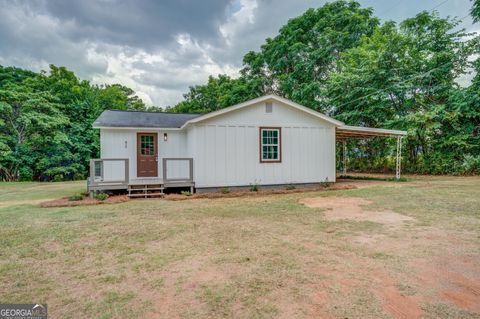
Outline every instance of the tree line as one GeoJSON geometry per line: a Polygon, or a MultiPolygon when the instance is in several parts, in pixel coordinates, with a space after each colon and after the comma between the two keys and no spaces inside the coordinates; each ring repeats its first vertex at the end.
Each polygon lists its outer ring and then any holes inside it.
{"type": "Polygon", "coordinates": [[[5,181],[58,180],[84,179],[88,173],[89,159],[99,155],[99,132],[91,127],[95,119],[106,109],[135,110],[146,110],[145,104],[129,88],[119,85],[93,85],[87,81],[79,80],[74,73],[65,68],[51,65],[49,72],[37,73],[18,68],[0,66],[0,179],[5,181]]]}
{"type": "MultiPolygon", "coordinates": [[[[480,173],[480,82],[479,35],[464,32],[461,19],[439,17],[437,12],[422,12],[397,24],[390,21],[381,23],[370,8],[363,8],[355,1],[336,1],[315,9],[309,9],[302,15],[288,21],[274,38],[268,38],[258,52],[249,52],[244,57],[240,77],[234,78],[223,75],[209,78],[207,84],[192,86],[184,96],[185,100],[169,109],[180,112],[209,112],[265,94],[274,93],[334,117],[350,125],[406,130],[408,134],[404,142],[404,171],[415,173],[442,174],[446,173],[467,174],[480,173]],[[471,75],[474,79],[466,85],[459,84],[471,75]]],[[[394,169],[395,141],[380,139],[367,141],[349,141],[349,166],[354,169],[377,171],[390,171],[394,169]]],[[[479,19],[480,1],[475,0],[471,12],[476,23],[479,19]]]]}
{"type": "MultiPolygon", "coordinates": [[[[381,23],[370,8],[362,8],[356,1],[336,1],[315,9],[309,9],[302,15],[288,21],[274,38],[268,38],[258,52],[248,52],[243,59],[243,66],[238,77],[234,78],[224,75],[209,78],[207,83],[190,87],[182,102],[165,108],[172,112],[204,113],[213,111],[263,95],[273,93],[334,117],[350,125],[391,128],[409,131],[404,143],[404,170],[409,172],[440,174],[446,173],[469,174],[480,173],[480,84],[479,37],[475,34],[468,34],[461,27],[462,20],[441,17],[435,12],[423,12],[398,24],[390,21],[381,23]],[[470,73],[475,76],[467,85],[459,85],[470,73]]],[[[99,157],[99,132],[90,126],[104,109],[147,110],[144,102],[130,89],[121,85],[96,85],[81,79],[65,68],[51,65],[49,71],[38,73],[18,68],[0,66],[0,180],[61,180],[84,179],[88,173],[89,158],[99,157]]],[[[376,171],[393,170],[393,141],[379,140],[349,142],[350,167],[354,169],[376,171]]],[[[474,1],[471,13],[477,23],[480,18],[480,1],[474,1]]],[[[159,107],[148,107],[149,111],[161,111],[159,107]]]]}

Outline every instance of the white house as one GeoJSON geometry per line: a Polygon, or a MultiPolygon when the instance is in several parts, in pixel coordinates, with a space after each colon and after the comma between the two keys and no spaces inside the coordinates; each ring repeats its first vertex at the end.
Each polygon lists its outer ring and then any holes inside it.
{"type": "Polygon", "coordinates": [[[165,187],[187,186],[200,191],[225,187],[236,187],[254,185],[310,184],[324,182],[335,182],[336,171],[335,158],[336,141],[351,137],[392,136],[402,137],[407,132],[401,131],[346,126],[341,122],[311,109],[275,95],[267,95],[214,112],[202,115],[196,114],[162,113],[127,111],[104,111],[92,126],[100,129],[101,159],[91,159],[89,190],[128,189],[130,194],[142,196],[146,194],[162,192],[165,187]]]}

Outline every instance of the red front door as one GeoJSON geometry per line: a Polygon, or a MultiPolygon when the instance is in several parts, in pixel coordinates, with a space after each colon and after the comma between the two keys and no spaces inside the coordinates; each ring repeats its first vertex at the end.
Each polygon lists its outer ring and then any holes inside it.
{"type": "Polygon", "coordinates": [[[157,133],[137,133],[137,177],[158,177],[158,166],[157,162],[158,152],[157,133]]]}

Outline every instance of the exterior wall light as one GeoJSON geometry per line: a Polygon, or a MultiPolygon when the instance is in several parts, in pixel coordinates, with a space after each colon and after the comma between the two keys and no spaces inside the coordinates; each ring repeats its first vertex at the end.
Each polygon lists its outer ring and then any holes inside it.
{"type": "Polygon", "coordinates": [[[164,141],[167,141],[168,140],[168,136],[167,133],[164,133],[163,137],[164,141]]]}

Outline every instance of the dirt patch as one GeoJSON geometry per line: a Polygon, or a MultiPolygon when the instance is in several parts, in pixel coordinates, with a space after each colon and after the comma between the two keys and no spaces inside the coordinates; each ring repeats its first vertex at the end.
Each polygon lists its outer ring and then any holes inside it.
{"type": "Polygon", "coordinates": [[[87,197],[81,200],[75,201],[70,201],[68,197],[63,198],[54,200],[40,202],[40,206],[44,208],[51,207],[69,207],[89,205],[110,204],[127,202],[130,199],[125,195],[120,196],[111,196],[103,201],[98,200],[93,198],[87,197]]]}
{"type": "Polygon", "coordinates": [[[364,209],[361,205],[368,205],[373,203],[372,201],[361,198],[353,197],[317,197],[315,198],[306,198],[299,201],[301,203],[310,208],[322,208],[326,209],[325,216],[327,220],[341,220],[346,219],[358,221],[370,221],[385,224],[400,224],[406,221],[412,221],[413,218],[390,211],[369,211],[364,209]]]}
{"type": "Polygon", "coordinates": [[[253,197],[261,197],[266,195],[287,194],[296,193],[313,192],[324,191],[343,190],[354,189],[358,188],[355,185],[347,183],[340,184],[334,184],[329,186],[307,187],[291,189],[270,189],[260,190],[255,192],[249,191],[238,191],[225,193],[217,192],[196,193],[189,196],[180,194],[168,194],[164,196],[165,199],[175,201],[181,200],[198,199],[206,198],[210,199],[221,198],[253,197]]]}
{"type": "Polygon", "coordinates": [[[478,258],[470,256],[462,256],[449,255],[445,256],[439,256],[430,261],[420,260],[416,260],[412,266],[416,268],[419,273],[419,280],[425,285],[434,288],[440,298],[463,309],[477,313],[480,313],[480,274],[478,271],[478,258]]]}
{"type": "Polygon", "coordinates": [[[341,179],[337,179],[336,183],[341,185],[342,184],[351,185],[356,187],[357,188],[362,188],[381,187],[401,187],[405,184],[392,181],[372,180],[363,180],[341,179]]]}
{"type": "Polygon", "coordinates": [[[397,282],[389,274],[382,270],[378,270],[373,273],[369,274],[376,283],[376,287],[372,289],[374,293],[382,302],[384,311],[389,314],[394,318],[406,319],[420,318],[424,315],[419,305],[423,301],[421,297],[422,296],[408,295],[400,291],[397,286],[397,282]]]}

